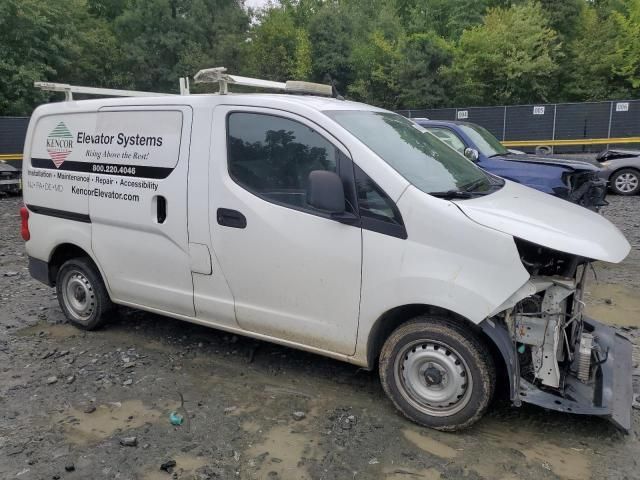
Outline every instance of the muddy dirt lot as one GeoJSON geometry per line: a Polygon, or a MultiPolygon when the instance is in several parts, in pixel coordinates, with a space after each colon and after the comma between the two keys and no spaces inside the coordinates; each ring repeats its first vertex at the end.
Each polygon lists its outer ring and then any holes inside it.
{"type": "MultiPolygon", "coordinates": [[[[396,413],[378,383],[377,374],[314,355],[235,336],[156,315],[120,309],[110,324],[98,332],[82,332],[65,323],[53,291],[29,278],[23,244],[19,236],[18,198],[0,199],[0,478],[5,479],[244,479],[502,479],[640,479],[640,410],[634,410],[634,433],[626,436],[602,419],[557,414],[535,407],[512,408],[508,402],[496,401],[476,427],[462,433],[448,434],[419,428],[396,413]],[[169,412],[186,412],[187,422],[180,426],[171,426],[169,412]]],[[[592,279],[589,289],[589,310],[601,319],[627,326],[621,331],[640,344],[640,275],[640,198],[613,197],[604,214],[622,228],[635,248],[622,265],[597,267],[599,284],[592,279]]],[[[635,346],[636,366],[640,350],[635,346]]],[[[634,377],[638,393],[640,377],[634,377]]]]}

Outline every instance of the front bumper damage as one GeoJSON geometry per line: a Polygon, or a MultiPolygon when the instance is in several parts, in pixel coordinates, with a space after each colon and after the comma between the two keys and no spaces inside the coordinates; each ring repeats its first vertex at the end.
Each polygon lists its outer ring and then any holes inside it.
{"type": "Polygon", "coordinates": [[[495,314],[479,324],[482,330],[494,343],[503,357],[510,383],[510,399],[516,407],[523,402],[566,413],[600,416],[609,420],[628,434],[632,426],[632,343],[612,328],[584,315],[581,307],[583,277],[580,281],[555,277],[534,277],[511,297],[495,314]]]}
{"type": "Polygon", "coordinates": [[[583,317],[585,328],[591,330],[601,348],[607,353],[606,360],[596,367],[595,381],[592,385],[583,383],[573,376],[567,376],[565,382],[563,396],[542,390],[524,379],[520,379],[516,398],[512,398],[513,401],[520,401],[540,406],[549,409],[568,413],[599,416],[609,420],[627,433],[631,432],[632,420],[632,345],[630,341],[619,334],[612,328],[587,317],[583,317]]]}
{"type": "Polygon", "coordinates": [[[593,210],[597,210],[601,207],[609,204],[605,199],[607,191],[607,182],[599,177],[598,175],[592,172],[580,172],[568,176],[568,180],[570,191],[567,196],[567,200],[593,210]]]}

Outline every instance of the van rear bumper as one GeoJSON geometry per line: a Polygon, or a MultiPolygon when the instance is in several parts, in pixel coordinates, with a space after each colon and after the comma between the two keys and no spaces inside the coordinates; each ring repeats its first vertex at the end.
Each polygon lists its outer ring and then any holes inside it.
{"type": "Polygon", "coordinates": [[[602,352],[608,352],[600,365],[594,368],[599,369],[592,384],[584,384],[571,375],[567,375],[563,397],[539,389],[522,378],[520,380],[520,400],[550,409],[569,413],[600,416],[607,419],[626,432],[630,433],[632,425],[632,403],[633,399],[632,378],[632,343],[610,327],[584,316],[584,323],[587,331],[591,331],[602,352]]]}
{"type": "Polygon", "coordinates": [[[48,262],[43,261],[33,257],[29,256],[28,261],[28,266],[31,277],[45,284],[50,287],[53,286],[50,279],[49,272],[49,266],[48,262]]]}

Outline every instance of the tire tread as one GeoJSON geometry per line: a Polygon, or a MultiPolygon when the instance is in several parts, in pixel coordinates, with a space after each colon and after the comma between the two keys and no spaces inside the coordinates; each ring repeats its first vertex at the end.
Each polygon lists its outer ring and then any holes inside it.
{"type": "MultiPolygon", "coordinates": [[[[440,315],[421,315],[400,325],[386,340],[381,351],[379,361],[379,370],[381,382],[386,395],[391,399],[395,406],[407,418],[424,426],[443,431],[453,431],[465,429],[475,423],[482,417],[489,405],[495,391],[496,371],[492,355],[484,343],[462,322],[440,315]],[[405,336],[418,332],[426,331],[452,336],[465,347],[476,361],[483,387],[487,393],[474,413],[465,417],[465,409],[451,416],[451,424],[445,424],[439,421],[445,417],[430,417],[433,421],[427,421],[423,418],[415,418],[400,401],[393,390],[395,383],[394,379],[388,376],[392,373],[394,360],[392,355],[394,349],[402,340],[405,336]],[[455,417],[462,417],[458,422],[455,417]]],[[[430,416],[417,412],[424,417],[430,416]]]]}

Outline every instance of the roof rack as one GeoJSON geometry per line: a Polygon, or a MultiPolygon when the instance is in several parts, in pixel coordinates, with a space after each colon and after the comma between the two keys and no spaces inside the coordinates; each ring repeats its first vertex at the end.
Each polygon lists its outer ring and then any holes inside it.
{"type": "MultiPolygon", "coordinates": [[[[195,83],[219,83],[219,94],[223,95],[227,94],[229,85],[238,85],[264,89],[281,91],[285,93],[307,94],[340,98],[332,85],[321,84],[309,82],[297,81],[278,82],[234,75],[227,74],[224,66],[200,70],[194,77],[195,83]]],[[[63,83],[41,82],[34,82],[34,86],[44,91],[64,92],[66,101],[72,101],[74,93],[89,95],[130,97],[167,96],[176,94],[143,91],[125,90],[77,86],[63,83]]],[[[189,77],[181,77],[179,85],[181,95],[190,95],[189,77]]]]}
{"type": "Polygon", "coordinates": [[[223,95],[228,93],[229,84],[282,91],[286,93],[309,94],[324,96],[334,96],[334,90],[332,85],[321,84],[301,81],[293,81],[279,82],[227,74],[224,66],[200,70],[194,77],[195,83],[219,83],[219,94],[223,95]]]}
{"type": "Polygon", "coordinates": [[[111,96],[138,97],[147,96],[159,96],[174,95],[172,94],[142,91],[126,90],[76,86],[62,83],[42,82],[34,82],[34,86],[44,91],[50,91],[65,92],[65,100],[69,101],[73,100],[73,93],[85,94],[88,95],[111,96]]]}

